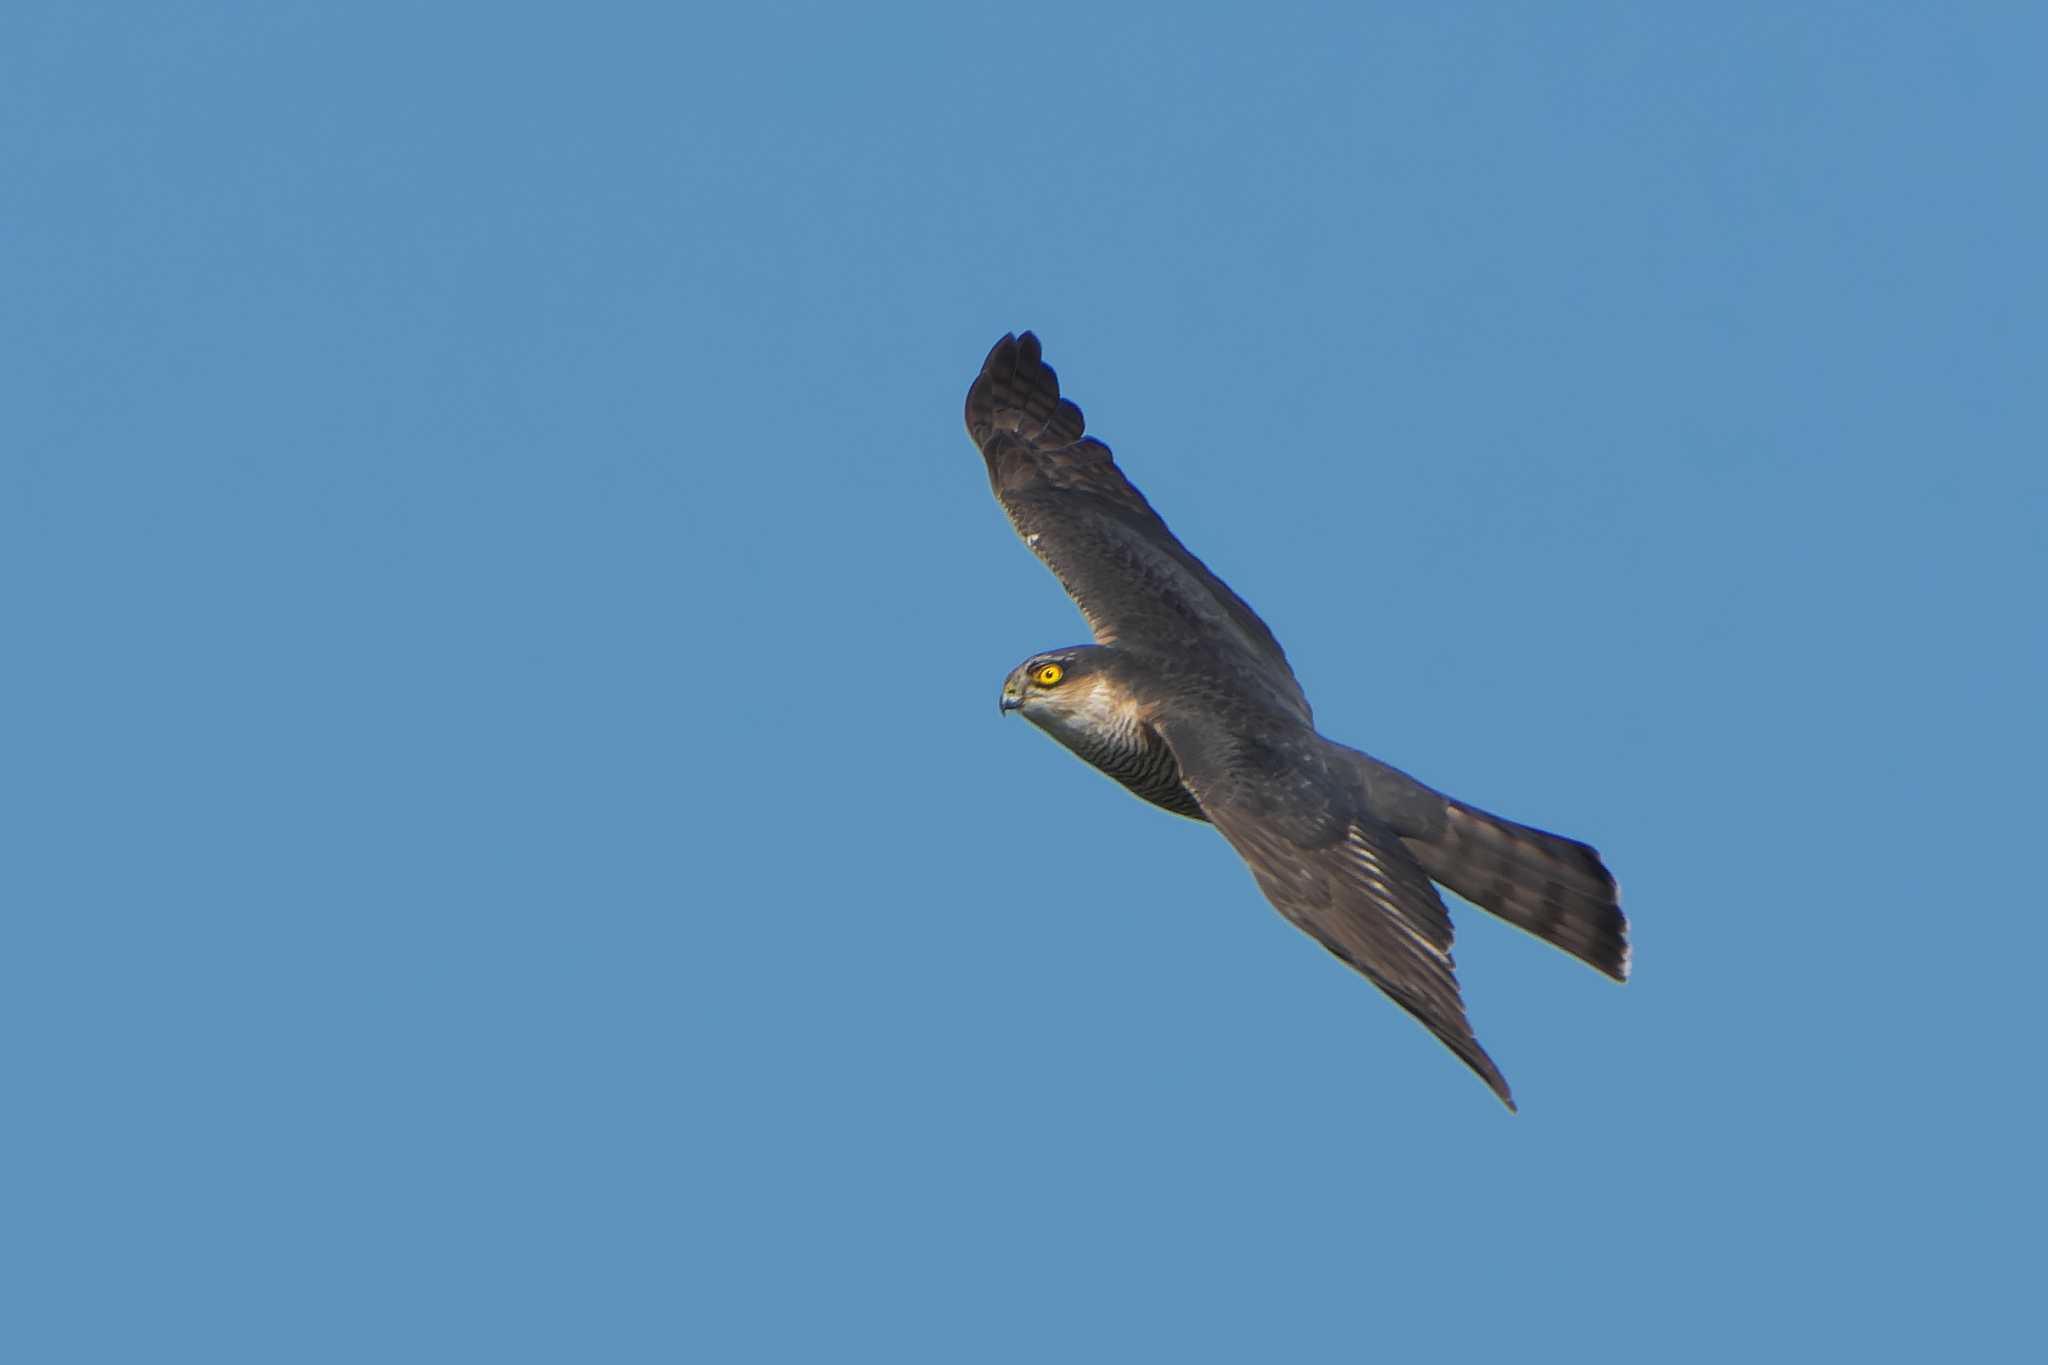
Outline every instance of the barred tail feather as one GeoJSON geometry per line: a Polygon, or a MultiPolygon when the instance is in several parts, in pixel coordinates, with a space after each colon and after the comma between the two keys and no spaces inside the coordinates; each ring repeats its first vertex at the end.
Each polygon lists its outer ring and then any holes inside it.
{"type": "Polygon", "coordinates": [[[1428,841],[1409,837],[1402,840],[1430,877],[1472,903],[1558,947],[1617,980],[1627,980],[1630,965],[1626,918],[1619,905],[1617,885],[1593,847],[1567,838],[1511,822],[1446,798],[1446,819],[1441,834],[1428,841]]]}

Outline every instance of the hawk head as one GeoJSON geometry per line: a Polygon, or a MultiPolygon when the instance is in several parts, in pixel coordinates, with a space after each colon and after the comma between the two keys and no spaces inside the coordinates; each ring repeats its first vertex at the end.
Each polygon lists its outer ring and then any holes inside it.
{"type": "Polygon", "coordinates": [[[1036,653],[1012,670],[1004,682],[999,707],[1002,712],[1019,711],[1035,724],[1047,729],[1080,719],[1108,704],[1111,691],[1121,695],[1124,690],[1113,685],[1104,655],[1109,652],[1102,646],[1082,645],[1036,653]]]}
{"type": "Polygon", "coordinates": [[[1140,698],[1157,695],[1157,686],[1147,686],[1148,671],[1143,661],[1113,646],[1087,645],[1041,652],[1024,661],[1006,677],[999,705],[1002,712],[1017,711],[1066,748],[1146,800],[1188,818],[1205,819],[1198,802],[1184,786],[1171,750],[1150,725],[1154,707],[1140,698]]]}
{"type": "Polygon", "coordinates": [[[1097,767],[1114,767],[1121,756],[1143,744],[1148,709],[1138,700],[1145,690],[1133,687],[1133,662],[1113,645],[1072,645],[1066,649],[1049,649],[1015,666],[1005,680],[1001,708],[1023,712],[1025,719],[1097,767]]]}
{"type": "Polygon", "coordinates": [[[1098,767],[1104,766],[1107,750],[1132,748],[1144,721],[1136,690],[1129,685],[1120,651],[1110,646],[1082,645],[1042,652],[1021,663],[1005,680],[999,705],[1002,712],[1016,711],[1065,746],[1098,767]]]}

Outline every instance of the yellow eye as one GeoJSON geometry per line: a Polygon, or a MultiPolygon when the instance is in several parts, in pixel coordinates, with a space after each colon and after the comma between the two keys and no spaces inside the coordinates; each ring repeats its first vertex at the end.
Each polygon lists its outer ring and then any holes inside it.
{"type": "Polygon", "coordinates": [[[1032,675],[1034,681],[1041,686],[1050,687],[1060,682],[1064,675],[1063,667],[1056,663],[1046,663],[1037,668],[1032,675]]]}

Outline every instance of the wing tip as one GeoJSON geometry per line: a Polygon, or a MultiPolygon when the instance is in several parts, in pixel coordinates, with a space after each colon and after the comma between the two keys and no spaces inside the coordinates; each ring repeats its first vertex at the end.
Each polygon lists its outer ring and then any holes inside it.
{"type": "Polygon", "coordinates": [[[1013,431],[1034,446],[1055,448],[1073,445],[1083,437],[1086,423],[1079,407],[1061,396],[1056,371],[1043,361],[1041,342],[1029,329],[1019,333],[1007,333],[989,350],[981,370],[969,390],[965,404],[965,423],[977,446],[985,449],[998,431],[1013,431]]]}
{"type": "Polygon", "coordinates": [[[1489,1087],[1510,1113],[1519,1113],[1518,1106],[1512,1095],[1509,1083],[1491,1058],[1473,1037],[1470,1041],[1471,1054],[1466,1054],[1460,1049],[1461,1058],[1489,1087]]]}

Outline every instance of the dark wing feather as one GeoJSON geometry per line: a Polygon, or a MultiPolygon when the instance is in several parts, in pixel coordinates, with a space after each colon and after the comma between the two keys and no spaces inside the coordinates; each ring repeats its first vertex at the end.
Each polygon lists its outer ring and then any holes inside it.
{"type": "Polygon", "coordinates": [[[1020,536],[1053,571],[1080,608],[1098,642],[1179,655],[1198,649],[1217,664],[1230,656],[1306,720],[1309,708],[1278,641],[1255,613],[1182,545],[1115,463],[1107,446],[1087,436],[1080,408],[1060,396],[1056,374],[1042,359],[1039,341],[1028,332],[999,340],[966,397],[968,431],[985,457],[993,490],[1020,536]]]}
{"type": "Polygon", "coordinates": [[[1380,988],[1470,1066],[1512,1110],[1515,1106],[1506,1080],[1478,1041],[1466,1017],[1454,968],[1451,921],[1431,880],[1393,831],[1366,811],[1363,795],[1322,761],[1324,741],[1304,728],[1298,735],[1271,724],[1234,734],[1209,721],[1167,718],[1157,723],[1202,811],[1247,862],[1264,894],[1284,916],[1380,988]]]}

